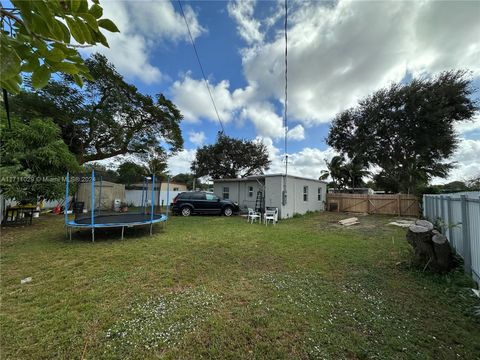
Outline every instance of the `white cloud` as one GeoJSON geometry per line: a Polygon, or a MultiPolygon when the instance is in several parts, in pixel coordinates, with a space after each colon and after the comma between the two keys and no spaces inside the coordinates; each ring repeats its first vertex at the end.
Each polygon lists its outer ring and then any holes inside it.
{"type": "Polygon", "coordinates": [[[246,0],[236,0],[229,3],[227,7],[229,15],[236,21],[237,25],[237,30],[240,36],[249,44],[257,43],[262,42],[264,35],[260,31],[260,22],[253,17],[254,9],[256,1],[246,0]]]}
{"type": "MultiPolygon", "coordinates": [[[[333,5],[319,2],[298,2],[291,5],[289,24],[289,115],[307,124],[327,122],[338,112],[355,104],[361,98],[393,81],[401,81],[407,72],[417,76],[453,68],[466,68],[472,70],[477,77],[480,73],[480,41],[479,4],[475,2],[452,2],[430,1],[408,2],[372,2],[341,0],[333,5]]],[[[284,80],[284,34],[280,31],[270,42],[257,43],[241,52],[245,75],[249,83],[258,85],[256,98],[273,98],[282,101],[284,80]]]]}
{"type": "MultiPolygon", "coordinates": [[[[407,74],[422,76],[453,68],[468,68],[476,76],[480,75],[480,39],[477,35],[480,31],[480,24],[477,20],[479,5],[474,2],[445,2],[433,1],[411,2],[369,2],[341,0],[335,3],[309,2],[292,2],[289,11],[289,116],[305,126],[329,122],[336,113],[356,104],[358,100],[393,81],[401,81],[407,74]]],[[[228,5],[229,15],[236,21],[239,34],[245,39],[247,47],[241,49],[243,69],[248,85],[243,89],[231,89],[228,80],[210,84],[220,115],[225,122],[250,120],[255,126],[257,135],[278,140],[283,134],[281,117],[273,105],[276,100],[283,104],[284,74],[284,43],[283,32],[279,31],[268,38],[262,33],[278,22],[281,6],[277,3],[270,7],[271,14],[267,14],[263,20],[254,18],[255,1],[237,1],[228,5]]],[[[201,117],[216,121],[216,116],[204,84],[199,80],[192,79],[187,75],[184,79],[175,83],[171,90],[187,121],[198,121],[201,117]]],[[[459,132],[474,131],[478,128],[477,123],[465,123],[456,127],[459,132]]],[[[302,140],[301,128],[297,126],[290,136],[291,140],[302,140]]]]}
{"type": "Polygon", "coordinates": [[[190,132],[189,133],[189,141],[198,146],[202,146],[206,139],[205,133],[203,131],[197,132],[192,132],[194,131],[190,132]]]}
{"type": "Polygon", "coordinates": [[[263,137],[279,138],[283,136],[284,132],[283,127],[283,119],[275,113],[273,106],[267,102],[258,102],[254,103],[247,104],[242,110],[241,115],[241,119],[250,119],[256,128],[257,134],[263,137]]]}
{"type": "MultiPolygon", "coordinates": [[[[172,94],[174,103],[178,106],[187,122],[198,122],[202,117],[213,121],[217,121],[217,117],[207,89],[203,80],[197,80],[192,78],[188,75],[182,80],[175,81],[170,90],[172,94]]],[[[226,79],[216,84],[209,83],[210,89],[220,116],[221,120],[228,123],[233,117],[233,113],[237,107],[236,102],[236,97],[242,94],[244,90],[239,90],[232,94],[229,89],[229,83],[226,79]]]]}
{"type": "Polygon", "coordinates": [[[168,159],[168,170],[171,175],[176,175],[180,173],[191,173],[190,167],[192,162],[195,158],[196,154],[196,149],[184,149],[168,159]]]}
{"type": "Polygon", "coordinates": [[[298,125],[293,128],[289,130],[288,131],[287,135],[288,139],[300,141],[305,139],[304,127],[302,125],[298,125]]]}
{"type": "Polygon", "coordinates": [[[432,183],[437,184],[442,184],[458,180],[462,181],[470,179],[476,176],[480,176],[480,139],[475,140],[471,139],[466,139],[462,138],[460,142],[458,149],[450,160],[456,162],[456,168],[454,168],[446,179],[441,179],[437,178],[433,179],[432,183]]]}
{"type": "MultiPolygon", "coordinates": [[[[288,160],[288,174],[318,179],[322,170],[327,170],[325,160],[330,161],[333,156],[338,155],[332,148],[322,149],[306,147],[299,151],[300,152],[289,153],[288,160]]],[[[268,137],[257,136],[255,141],[261,141],[266,145],[269,157],[272,162],[267,174],[276,174],[285,172],[285,157],[283,151],[275,146],[273,140],[268,137]]]]}
{"type": "MultiPolygon", "coordinates": [[[[82,50],[84,54],[88,55],[94,52],[105,54],[121,74],[131,79],[138,79],[147,84],[159,82],[165,78],[160,69],[150,61],[150,55],[154,48],[163,42],[188,41],[187,29],[182,16],[176,12],[171,2],[167,1],[106,1],[101,4],[104,10],[103,17],[111,19],[119,27],[120,33],[104,32],[110,47],[96,46],[82,50]]],[[[194,38],[199,36],[206,30],[199,24],[196,14],[189,5],[184,6],[185,14],[194,38]]]]}
{"type": "Polygon", "coordinates": [[[480,136],[480,112],[477,112],[471,121],[457,122],[454,127],[456,132],[459,134],[475,133],[479,133],[480,136]]]}
{"type": "MultiPolygon", "coordinates": [[[[228,81],[224,80],[216,84],[209,82],[210,89],[222,122],[227,123],[237,119],[237,123],[242,121],[249,120],[253,123],[256,129],[257,135],[265,137],[270,137],[274,139],[278,139],[284,136],[283,118],[276,113],[273,105],[269,102],[254,98],[256,91],[256,85],[247,86],[245,89],[237,89],[232,92],[229,90],[230,85],[228,81]]],[[[195,123],[200,121],[200,119],[208,119],[216,123],[217,119],[215,111],[204,82],[201,80],[192,79],[188,74],[183,79],[175,82],[169,90],[172,94],[174,103],[178,106],[184,116],[185,121],[195,123]]],[[[291,140],[302,140],[305,138],[303,125],[298,125],[288,131],[288,135],[291,140]]]]}

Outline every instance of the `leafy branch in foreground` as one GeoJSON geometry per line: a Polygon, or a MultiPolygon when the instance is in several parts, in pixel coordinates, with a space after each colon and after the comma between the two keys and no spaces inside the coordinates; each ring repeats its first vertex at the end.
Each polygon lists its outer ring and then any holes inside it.
{"type": "Polygon", "coordinates": [[[53,73],[60,72],[72,75],[78,87],[83,85],[83,78],[93,80],[77,49],[81,47],[90,46],[98,44],[109,46],[101,28],[111,32],[119,32],[118,28],[111,20],[102,18],[104,11],[97,0],[89,7],[87,0],[55,1],[38,1],[12,0],[13,8],[6,8],[0,5],[0,21],[2,29],[0,35],[0,86],[10,92],[15,94],[19,92],[22,79],[21,72],[32,73],[31,79],[33,87],[38,89],[45,86],[53,73]],[[79,44],[71,44],[74,39],[79,44]]]}

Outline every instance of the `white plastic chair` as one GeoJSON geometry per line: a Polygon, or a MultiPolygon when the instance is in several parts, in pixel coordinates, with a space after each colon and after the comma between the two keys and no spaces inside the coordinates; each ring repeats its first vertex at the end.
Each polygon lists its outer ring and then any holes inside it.
{"type": "Polygon", "coordinates": [[[264,220],[266,227],[269,221],[270,221],[275,225],[278,220],[278,209],[273,209],[275,210],[267,210],[265,211],[264,220]]]}
{"type": "Polygon", "coordinates": [[[254,221],[260,221],[261,215],[257,212],[252,209],[253,208],[248,208],[247,222],[251,222],[253,224],[254,221]]]}

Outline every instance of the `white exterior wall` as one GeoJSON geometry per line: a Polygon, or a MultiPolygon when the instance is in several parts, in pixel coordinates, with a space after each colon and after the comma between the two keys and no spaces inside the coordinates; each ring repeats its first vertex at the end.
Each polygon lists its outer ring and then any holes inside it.
{"type": "MultiPolygon", "coordinates": [[[[323,182],[311,179],[305,179],[288,176],[287,179],[287,203],[285,206],[281,205],[280,218],[289,218],[296,214],[304,214],[308,211],[323,211],[325,208],[325,204],[327,187],[325,183],[323,182]],[[308,186],[308,196],[307,201],[304,201],[303,191],[305,186],[308,186]],[[321,188],[321,201],[318,200],[318,189],[321,188]]],[[[286,177],[279,176],[281,187],[278,192],[281,204],[281,195],[283,188],[283,182],[286,177]]]]}
{"type": "MultiPolygon", "coordinates": [[[[287,204],[283,207],[282,199],[283,184],[285,177],[281,175],[276,176],[266,176],[264,180],[265,182],[265,207],[275,207],[279,209],[279,218],[287,218],[291,217],[295,214],[304,214],[308,211],[321,211],[325,209],[325,204],[327,188],[326,183],[312,179],[305,179],[292,176],[288,176],[287,181],[287,204]],[[303,187],[308,185],[308,201],[303,201],[303,187]],[[321,188],[321,201],[318,200],[318,188],[321,188]]],[[[241,209],[254,208],[255,204],[257,191],[263,191],[262,183],[263,179],[259,179],[260,183],[256,180],[240,181],[218,181],[214,182],[214,192],[218,197],[223,197],[223,187],[229,187],[229,196],[230,200],[237,202],[241,209]],[[248,188],[250,185],[254,188],[253,196],[248,198],[248,188]]]]}
{"type": "Polygon", "coordinates": [[[265,202],[265,207],[275,207],[279,209],[279,218],[284,218],[283,214],[284,210],[282,204],[283,176],[277,176],[273,177],[266,177],[265,180],[266,187],[265,202]]]}
{"type": "Polygon", "coordinates": [[[218,197],[223,198],[223,191],[224,187],[229,187],[229,199],[233,201],[238,203],[241,209],[254,208],[258,191],[263,191],[263,184],[253,180],[251,181],[238,181],[216,182],[214,184],[214,192],[218,197]],[[253,187],[253,193],[251,197],[249,195],[249,191],[248,190],[250,186],[253,187]]]}

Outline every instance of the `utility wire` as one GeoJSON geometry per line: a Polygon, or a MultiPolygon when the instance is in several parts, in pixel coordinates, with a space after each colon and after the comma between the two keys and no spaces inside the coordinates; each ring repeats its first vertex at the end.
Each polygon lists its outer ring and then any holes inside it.
{"type": "Polygon", "coordinates": [[[287,45],[288,41],[287,32],[288,17],[287,4],[287,0],[284,1],[285,19],[284,25],[285,47],[285,89],[284,98],[285,96],[284,103],[284,133],[285,131],[284,137],[285,165],[285,175],[287,175],[288,169],[288,160],[287,143],[288,129],[287,116],[288,94],[288,50],[287,45]]]}
{"type": "Polygon", "coordinates": [[[202,65],[199,56],[197,49],[186,18],[182,5],[180,0],[177,0],[188,31],[189,37],[195,53],[205,84],[207,89],[214,108],[217,118],[221,128],[221,130],[224,134],[224,127],[215,103],[213,96],[211,92],[210,87],[208,82],[202,65]]]}

